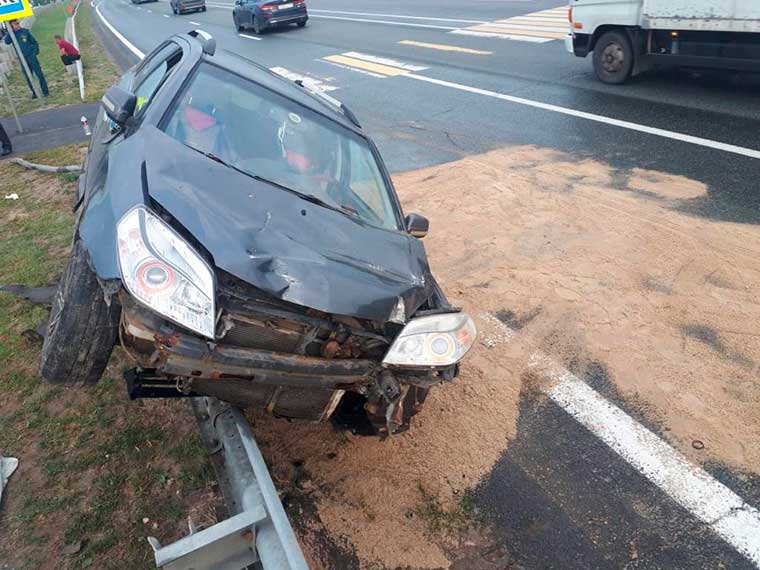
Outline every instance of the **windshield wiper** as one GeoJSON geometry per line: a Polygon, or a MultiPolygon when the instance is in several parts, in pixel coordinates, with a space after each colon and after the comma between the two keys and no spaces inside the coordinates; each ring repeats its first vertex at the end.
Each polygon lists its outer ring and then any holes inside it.
{"type": "Polygon", "coordinates": [[[331,204],[312,194],[303,193],[281,184],[258,175],[250,175],[255,179],[293,193],[302,199],[317,205],[354,217],[356,217],[356,212],[352,209],[346,206],[338,206],[331,204]]]}
{"type": "Polygon", "coordinates": [[[352,208],[347,206],[337,206],[329,203],[314,195],[300,192],[277,182],[249,172],[233,165],[213,153],[200,150],[189,145],[185,145],[212,160],[254,179],[287,191],[293,193],[302,199],[326,208],[360,219],[357,212],[352,208]]]}

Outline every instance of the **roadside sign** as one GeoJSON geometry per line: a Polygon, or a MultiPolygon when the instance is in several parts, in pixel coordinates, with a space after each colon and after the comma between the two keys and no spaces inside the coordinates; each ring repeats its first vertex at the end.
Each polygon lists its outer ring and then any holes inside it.
{"type": "Polygon", "coordinates": [[[30,3],[30,0],[0,0],[0,22],[5,21],[29,17],[33,15],[33,10],[30,3]]]}

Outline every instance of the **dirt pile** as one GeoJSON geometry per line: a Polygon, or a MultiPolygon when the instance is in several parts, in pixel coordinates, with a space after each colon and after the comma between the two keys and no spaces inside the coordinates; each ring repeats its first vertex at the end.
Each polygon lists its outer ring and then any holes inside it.
{"type": "MultiPolygon", "coordinates": [[[[434,271],[452,301],[477,316],[482,337],[457,382],[434,390],[410,433],[382,442],[335,433],[329,426],[291,424],[256,416],[256,432],[276,473],[284,484],[296,483],[313,497],[321,523],[335,542],[354,548],[364,568],[436,568],[449,566],[445,539],[430,533],[427,522],[415,514],[422,499],[420,487],[450,507],[490,469],[514,434],[523,371],[534,348],[539,348],[580,374],[604,372],[607,395],[630,403],[661,429],[667,439],[696,462],[714,461],[750,471],[760,471],[760,387],[758,383],[760,302],[760,230],[754,226],[728,223],[681,213],[694,201],[709,199],[709,189],[699,182],[668,174],[637,169],[625,171],[549,149],[514,147],[398,176],[395,180],[407,212],[419,211],[431,219],[431,233],[425,241],[434,271]],[[517,332],[513,336],[498,328],[498,320],[517,332]],[[704,442],[704,450],[691,447],[692,440],[704,442]]],[[[319,568],[338,567],[313,550],[319,568]]]]}

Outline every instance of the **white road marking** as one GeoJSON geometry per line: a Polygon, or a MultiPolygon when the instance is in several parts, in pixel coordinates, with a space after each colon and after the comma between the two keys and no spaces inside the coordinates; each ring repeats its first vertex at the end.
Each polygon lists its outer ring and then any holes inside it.
{"type": "Polygon", "coordinates": [[[396,22],[380,20],[365,19],[331,16],[314,14],[310,14],[310,18],[319,18],[335,20],[339,20],[370,23],[382,24],[400,26],[424,28],[434,29],[453,30],[458,29],[454,27],[450,27],[431,25],[402,22],[396,22]]]}
{"type": "Polygon", "coordinates": [[[340,68],[359,73],[373,77],[382,79],[387,76],[380,74],[346,65],[332,61],[327,60],[323,59],[317,59],[317,61],[335,66],[340,68]]]}
{"type": "Polygon", "coordinates": [[[193,21],[189,21],[190,24],[193,25],[201,25],[197,22],[193,21]]]}
{"type": "Polygon", "coordinates": [[[118,39],[134,54],[139,58],[142,59],[145,57],[145,53],[140,50],[118,31],[102,14],[100,10],[100,4],[95,9],[99,17],[103,23],[114,35],[118,39]]]}
{"type": "Polygon", "coordinates": [[[455,22],[479,24],[488,23],[485,21],[462,19],[456,19],[432,17],[426,17],[390,14],[369,13],[315,9],[309,9],[309,13],[346,14],[346,15],[380,17],[429,21],[455,22]]]}
{"type": "Polygon", "coordinates": [[[479,50],[448,44],[437,44],[425,42],[420,42],[412,40],[404,40],[397,42],[400,45],[404,45],[441,51],[454,52],[476,55],[491,55],[494,53],[490,51],[479,50]]]}
{"type": "Polygon", "coordinates": [[[491,27],[508,30],[512,29],[516,30],[539,31],[552,32],[565,33],[569,33],[569,28],[565,26],[557,27],[559,26],[533,26],[517,23],[513,24],[501,23],[489,23],[487,27],[491,27]]]}
{"type": "Polygon", "coordinates": [[[306,88],[312,91],[323,92],[321,93],[338,90],[338,86],[331,85],[320,79],[313,77],[299,74],[283,67],[272,67],[270,70],[287,79],[294,81],[301,81],[306,88]]]}
{"type": "Polygon", "coordinates": [[[537,43],[546,43],[554,40],[553,39],[537,37],[511,35],[507,34],[486,32],[481,32],[463,29],[458,29],[450,32],[448,32],[454,34],[481,37],[515,40],[537,43]]]}
{"type": "Polygon", "coordinates": [[[532,358],[532,366],[548,367],[546,374],[554,383],[544,391],[551,399],[648,479],[694,516],[708,525],[729,544],[755,564],[760,566],[760,511],[749,505],[739,496],[699,467],[689,462],[681,453],[605,399],[573,374],[539,354],[532,358]]]}
{"type": "Polygon", "coordinates": [[[743,147],[685,134],[630,122],[559,106],[505,94],[470,86],[419,75],[409,72],[405,77],[433,84],[479,95],[486,96],[518,104],[610,125],[644,133],[726,152],[751,158],[760,159],[760,150],[743,147]]]}
{"type": "Polygon", "coordinates": [[[167,18],[171,17],[169,15],[165,14],[163,14],[163,17],[167,18]]]}
{"type": "Polygon", "coordinates": [[[243,34],[239,34],[238,33],[239,37],[251,40],[261,41],[261,38],[253,36],[251,36],[243,34]]]}
{"type": "Polygon", "coordinates": [[[422,71],[428,68],[409,64],[389,58],[379,57],[358,52],[346,52],[340,55],[370,62],[394,67],[410,71],[422,71]]]}
{"type": "MultiPolygon", "coordinates": [[[[549,398],[613,450],[623,459],[690,513],[703,522],[739,552],[760,567],[760,511],[749,505],[738,495],[698,466],[692,463],[674,448],[599,394],[584,382],[544,353],[537,351],[529,358],[529,367],[547,381],[541,389],[549,398]]],[[[485,313],[480,316],[495,329],[495,333],[483,336],[482,343],[490,348],[510,341],[518,334],[493,315],[485,313]]]]}
{"type": "Polygon", "coordinates": [[[152,10],[151,9],[147,9],[147,12],[152,13],[152,10]]]}

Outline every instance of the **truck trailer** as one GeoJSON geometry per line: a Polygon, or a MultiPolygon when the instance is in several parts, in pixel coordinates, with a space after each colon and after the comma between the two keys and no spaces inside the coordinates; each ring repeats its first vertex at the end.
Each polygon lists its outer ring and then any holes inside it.
{"type": "Polygon", "coordinates": [[[632,76],[656,66],[675,66],[724,69],[739,71],[760,72],[760,0],[570,0],[569,17],[571,30],[566,39],[566,49],[578,57],[585,57],[592,52],[594,72],[600,81],[610,84],[622,84],[632,76]]]}

